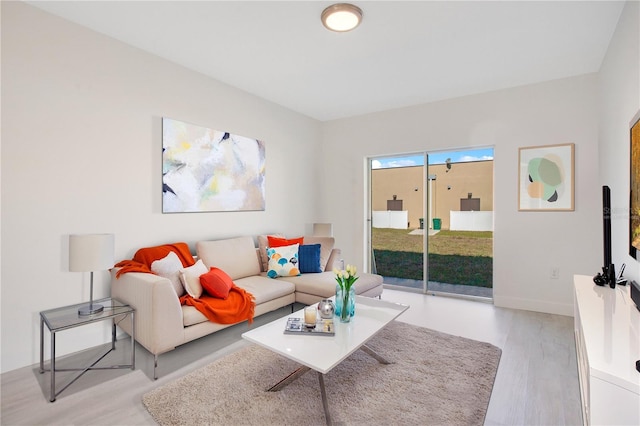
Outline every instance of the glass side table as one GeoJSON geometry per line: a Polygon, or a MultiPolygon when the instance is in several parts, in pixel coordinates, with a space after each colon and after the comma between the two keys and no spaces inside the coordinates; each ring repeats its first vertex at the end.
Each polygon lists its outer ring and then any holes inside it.
{"type": "Polygon", "coordinates": [[[129,368],[135,370],[135,323],[134,319],[135,309],[115,299],[105,298],[93,302],[104,306],[104,311],[91,315],[81,316],[78,312],[79,308],[87,304],[87,302],[44,311],[40,312],[40,374],[50,370],[50,394],[49,401],[54,402],[57,396],[85,373],[90,370],[119,369],[129,368]],[[78,368],[56,369],[55,364],[55,356],[56,347],[55,340],[57,332],[109,319],[112,319],[112,337],[111,348],[88,367],[78,368]],[[124,365],[115,365],[100,367],[94,367],[98,362],[115,349],[116,333],[116,324],[126,316],[130,319],[132,332],[131,337],[131,363],[124,365]],[[81,371],[75,377],[60,390],[56,392],[55,376],[58,371],[81,371]],[[44,327],[45,323],[50,332],[51,342],[51,348],[50,369],[44,370],[44,327]]]}

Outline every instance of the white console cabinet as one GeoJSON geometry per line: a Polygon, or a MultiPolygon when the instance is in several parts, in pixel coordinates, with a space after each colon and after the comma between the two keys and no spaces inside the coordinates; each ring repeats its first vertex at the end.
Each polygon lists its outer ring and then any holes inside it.
{"type": "Polygon", "coordinates": [[[574,275],[574,305],[575,335],[584,425],[640,425],[640,373],[635,368],[636,360],[640,360],[640,313],[630,297],[629,286],[617,286],[613,290],[609,286],[601,287],[595,285],[591,276],[574,275]]]}

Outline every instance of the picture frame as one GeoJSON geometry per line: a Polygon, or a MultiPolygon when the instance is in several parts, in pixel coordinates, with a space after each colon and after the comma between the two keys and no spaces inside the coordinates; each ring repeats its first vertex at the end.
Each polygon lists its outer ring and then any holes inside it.
{"type": "Polygon", "coordinates": [[[181,121],[163,117],[162,148],[162,213],[246,211],[265,211],[265,144],[260,140],[242,136],[181,121]]]}
{"type": "Polygon", "coordinates": [[[519,170],[518,191],[518,211],[574,211],[575,185],[574,159],[575,143],[524,147],[519,148],[518,163],[519,170]]]}

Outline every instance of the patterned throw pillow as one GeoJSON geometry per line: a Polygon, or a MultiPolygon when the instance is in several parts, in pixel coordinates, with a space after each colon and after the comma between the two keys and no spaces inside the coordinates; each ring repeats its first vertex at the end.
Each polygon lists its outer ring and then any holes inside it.
{"type": "Polygon", "coordinates": [[[321,258],[321,244],[311,244],[309,245],[303,245],[299,246],[299,268],[301,273],[322,273],[321,258]]]}
{"type": "Polygon", "coordinates": [[[297,276],[301,274],[298,265],[298,252],[299,244],[293,244],[293,245],[277,247],[271,247],[267,248],[267,254],[269,258],[267,276],[271,278],[275,278],[279,276],[297,276]]]}

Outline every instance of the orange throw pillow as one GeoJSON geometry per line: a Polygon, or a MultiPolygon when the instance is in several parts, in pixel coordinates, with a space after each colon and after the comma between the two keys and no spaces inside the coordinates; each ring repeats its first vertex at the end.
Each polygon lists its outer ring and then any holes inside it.
{"type": "Polygon", "coordinates": [[[295,244],[303,245],[304,236],[302,237],[291,239],[282,238],[270,236],[267,236],[268,242],[269,247],[273,248],[278,247],[287,246],[295,244]]]}
{"type": "Polygon", "coordinates": [[[229,275],[219,268],[211,267],[210,271],[200,276],[200,282],[204,290],[211,296],[221,299],[227,299],[229,292],[233,285],[233,281],[229,275]]]}

